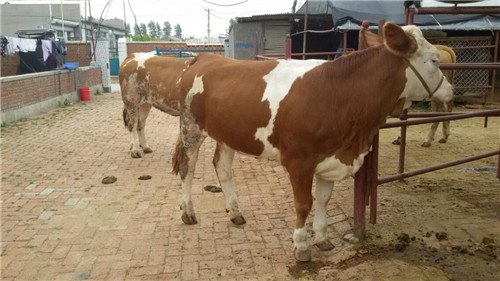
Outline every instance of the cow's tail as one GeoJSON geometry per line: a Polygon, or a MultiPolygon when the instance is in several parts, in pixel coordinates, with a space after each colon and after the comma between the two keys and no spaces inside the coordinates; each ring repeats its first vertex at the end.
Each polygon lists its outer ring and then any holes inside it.
{"type": "Polygon", "coordinates": [[[172,157],[172,167],[173,165],[172,173],[176,175],[180,173],[182,180],[186,176],[188,169],[188,164],[189,158],[186,153],[186,151],[183,147],[183,142],[182,144],[181,136],[179,135],[175,149],[175,150],[172,157]]]}
{"type": "Polygon", "coordinates": [[[130,115],[129,117],[128,111],[126,107],[124,107],[123,110],[123,119],[125,127],[131,131],[131,125],[133,125],[129,122],[131,121],[130,119],[130,115]]]}

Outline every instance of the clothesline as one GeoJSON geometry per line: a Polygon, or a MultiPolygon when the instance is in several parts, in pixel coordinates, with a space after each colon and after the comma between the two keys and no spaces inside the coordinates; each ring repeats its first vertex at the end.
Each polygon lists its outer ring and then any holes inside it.
{"type": "MultiPolygon", "coordinates": [[[[2,36],[1,45],[1,56],[11,55],[20,52],[26,53],[27,52],[35,52],[37,45],[37,39],[23,38],[16,37],[2,36]]],[[[53,44],[52,40],[41,39],[41,44],[43,55],[43,61],[46,61],[48,57],[52,54],[53,50],[53,44]]]]}

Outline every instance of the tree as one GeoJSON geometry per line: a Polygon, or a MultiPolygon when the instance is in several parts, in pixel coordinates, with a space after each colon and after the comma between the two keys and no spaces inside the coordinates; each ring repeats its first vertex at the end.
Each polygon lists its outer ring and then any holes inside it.
{"type": "Polygon", "coordinates": [[[132,36],[131,32],[131,28],[130,24],[126,24],[126,33],[128,36],[132,36]]]}
{"type": "Polygon", "coordinates": [[[134,34],[135,36],[139,36],[141,34],[141,30],[139,26],[140,25],[135,24],[134,27],[134,34]]]}
{"type": "Polygon", "coordinates": [[[149,35],[153,38],[157,38],[158,37],[157,35],[156,26],[155,22],[151,20],[148,24],[149,31],[149,35]]]}
{"type": "Polygon", "coordinates": [[[156,28],[157,36],[158,38],[162,38],[163,36],[161,28],[158,22],[156,22],[156,28]]]}
{"type": "Polygon", "coordinates": [[[182,36],[182,30],[181,26],[177,23],[175,27],[175,35],[177,38],[181,38],[182,36]]]}
{"type": "Polygon", "coordinates": [[[167,20],[166,22],[164,22],[163,26],[163,30],[162,30],[165,37],[168,38],[171,34],[172,29],[170,24],[167,20]]]}
{"type": "Polygon", "coordinates": [[[141,23],[140,26],[140,31],[142,35],[146,35],[148,34],[147,30],[147,26],[143,23],[141,23]]]}

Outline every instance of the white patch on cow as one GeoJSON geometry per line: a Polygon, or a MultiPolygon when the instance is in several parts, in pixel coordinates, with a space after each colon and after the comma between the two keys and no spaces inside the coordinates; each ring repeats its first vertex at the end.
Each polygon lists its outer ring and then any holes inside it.
{"type": "Polygon", "coordinates": [[[307,251],[309,247],[307,239],[309,238],[309,235],[305,226],[303,228],[299,228],[294,230],[293,237],[294,245],[294,249],[298,251],[303,251],[301,252],[307,251]]]}
{"type": "Polygon", "coordinates": [[[280,102],[285,98],[294,82],[299,78],[312,69],[324,63],[324,60],[308,60],[304,61],[300,60],[280,60],[277,66],[273,70],[263,77],[263,79],[267,84],[266,88],[263,95],[262,101],[268,100],[271,113],[271,117],[266,127],[258,128],[255,135],[255,139],[260,140],[264,145],[264,150],[260,156],[277,159],[279,158],[279,152],[268,140],[269,136],[272,134],[276,115],[277,114],[280,102]]]}
{"type": "Polygon", "coordinates": [[[137,68],[145,68],[145,62],[149,59],[153,57],[155,57],[155,55],[147,53],[134,53],[134,60],[138,62],[137,68]]]}
{"type": "Polygon", "coordinates": [[[363,164],[365,155],[369,152],[361,153],[357,158],[353,159],[353,165],[348,165],[344,164],[337,159],[334,155],[326,158],[316,166],[315,173],[319,178],[330,181],[341,180],[353,175],[358,171],[363,164]]]}
{"type": "Polygon", "coordinates": [[[203,92],[204,91],[204,87],[202,77],[204,76],[195,76],[192,86],[187,95],[186,100],[189,101],[189,105],[195,95],[203,92]]]}

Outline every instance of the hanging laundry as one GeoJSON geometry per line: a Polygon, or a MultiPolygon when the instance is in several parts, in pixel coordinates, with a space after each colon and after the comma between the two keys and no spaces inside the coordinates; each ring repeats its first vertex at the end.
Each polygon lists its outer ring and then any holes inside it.
{"type": "Polygon", "coordinates": [[[36,41],[35,39],[21,38],[19,38],[20,42],[19,43],[19,51],[24,52],[32,52],[36,51],[36,45],[37,47],[36,41]]]}
{"type": "Polygon", "coordinates": [[[41,40],[42,42],[42,48],[43,56],[43,60],[46,61],[47,59],[52,53],[53,48],[52,47],[52,40],[41,40]]]}
{"type": "Polygon", "coordinates": [[[15,53],[19,51],[20,38],[14,37],[7,37],[8,41],[8,43],[6,47],[6,55],[10,55],[15,53]]]}
{"type": "Polygon", "coordinates": [[[8,39],[6,37],[2,36],[1,35],[0,44],[0,55],[3,57],[7,56],[6,55],[6,50],[8,42],[8,39]]]}

